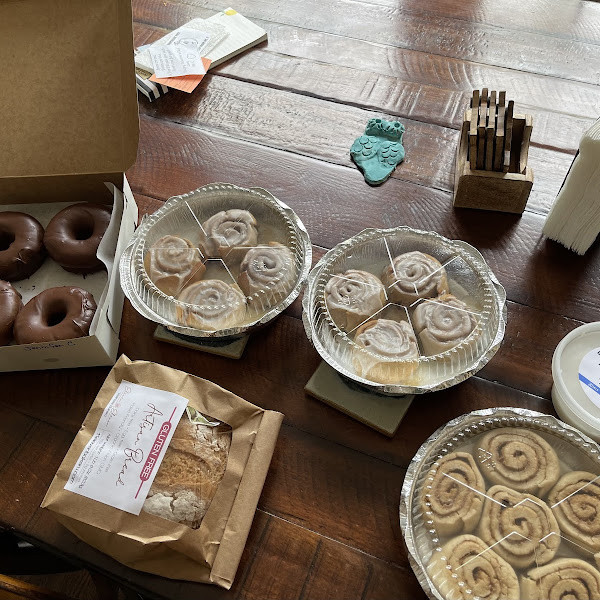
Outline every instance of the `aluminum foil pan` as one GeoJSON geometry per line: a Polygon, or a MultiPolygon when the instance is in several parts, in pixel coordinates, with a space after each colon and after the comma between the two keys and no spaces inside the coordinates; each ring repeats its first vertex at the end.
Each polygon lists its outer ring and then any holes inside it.
{"type": "Polygon", "coordinates": [[[452,241],[437,234],[405,227],[387,229],[367,229],[338,245],[324,255],[310,273],[303,301],[303,321],[307,335],[323,359],[343,376],[379,393],[390,395],[417,394],[444,389],[465,380],[481,369],[496,353],[504,336],[506,317],[506,293],[478,251],[464,241],[452,241]],[[370,345],[363,332],[376,325],[384,325],[395,337],[398,325],[389,321],[400,323],[409,345],[410,356],[404,359],[386,352],[386,346],[370,345]],[[450,323],[451,327],[467,327],[466,333],[454,332],[457,341],[448,341],[446,331],[437,332],[435,341],[423,328],[423,316],[430,306],[440,310],[430,318],[450,323]],[[426,255],[426,266],[404,265],[397,258],[411,254],[426,255]],[[396,290],[402,268],[414,289],[414,294],[403,295],[403,290],[396,290]],[[428,290],[429,282],[436,280],[436,286],[428,290]],[[382,296],[373,298],[375,287],[382,296]],[[367,306],[359,310],[355,306],[367,306]]]}
{"type": "MultiPolygon", "coordinates": [[[[181,335],[204,339],[223,339],[233,338],[263,326],[277,316],[297,298],[306,280],[312,260],[312,247],[306,228],[292,209],[262,188],[244,188],[224,183],[214,183],[180,196],[171,197],[156,213],[145,217],[122,255],[120,262],[121,286],[132,305],[141,315],[181,335]],[[249,292],[240,281],[244,258],[248,252],[267,248],[273,244],[284,246],[285,258],[280,269],[287,279],[284,287],[269,287],[273,282],[256,284],[249,292]],[[158,279],[150,258],[165,250],[161,242],[166,236],[178,236],[190,241],[193,248],[182,253],[198,254],[197,267],[179,281],[173,289],[165,286],[166,278],[158,279]],[[207,222],[216,215],[235,215],[222,217],[227,236],[234,229],[248,227],[239,215],[241,211],[249,211],[255,220],[253,233],[243,245],[219,246],[224,238],[206,231],[207,222]],[[192,301],[183,293],[193,284],[208,280],[222,282],[202,295],[202,300],[192,301]],[[234,316],[212,321],[225,326],[205,326],[197,315],[230,313],[234,316]]],[[[254,260],[258,271],[265,269],[265,264],[254,260]]],[[[221,232],[218,219],[214,229],[221,232]]]]}
{"type": "Polygon", "coordinates": [[[408,467],[401,494],[400,522],[411,566],[428,597],[437,600],[518,600],[522,598],[600,598],[600,573],[598,566],[600,543],[600,446],[576,429],[551,416],[524,409],[505,407],[477,411],[458,417],[440,428],[421,446],[408,467]],[[575,591],[583,580],[590,587],[588,595],[578,595],[575,591]],[[574,595],[565,593],[565,584],[574,595]]]}

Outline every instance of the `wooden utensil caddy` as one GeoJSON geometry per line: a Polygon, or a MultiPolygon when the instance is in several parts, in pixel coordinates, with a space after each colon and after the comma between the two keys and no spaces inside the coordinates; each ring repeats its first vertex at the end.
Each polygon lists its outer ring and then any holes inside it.
{"type": "MultiPolygon", "coordinates": [[[[507,212],[520,214],[524,211],[533,183],[533,171],[527,164],[530,137],[532,128],[532,115],[510,115],[512,122],[512,130],[504,125],[498,137],[506,136],[506,144],[503,139],[497,140],[492,119],[488,116],[488,128],[482,128],[484,137],[480,136],[472,125],[472,108],[465,111],[457,153],[454,192],[454,206],[507,212]],[[479,154],[480,163],[475,160],[475,154],[483,150],[492,151],[487,161],[479,154]],[[475,152],[470,152],[474,145],[474,135],[478,135],[475,152]],[[502,170],[485,170],[492,165],[502,170]],[[499,155],[498,151],[499,147],[503,149],[499,155]]],[[[477,119],[481,124],[481,115],[477,119]]]]}

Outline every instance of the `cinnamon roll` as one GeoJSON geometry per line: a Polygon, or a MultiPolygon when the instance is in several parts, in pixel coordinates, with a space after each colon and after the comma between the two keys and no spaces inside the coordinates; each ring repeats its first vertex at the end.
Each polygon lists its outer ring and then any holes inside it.
{"type": "Polygon", "coordinates": [[[413,251],[398,256],[392,260],[392,264],[385,268],[382,274],[382,280],[387,289],[390,300],[404,304],[411,304],[420,298],[433,298],[449,292],[446,271],[438,260],[431,256],[418,251],[413,251]]]}
{"type": "Polygon", "coordinates": [[[365,271],[357,270],[349,270],[342,274],[334,275],[330,278],[325,287],[325,301],[331,317],[341,330],[350,331],[382,309],[386,301],[385,289],[381,281],[374,275],[365,271]]]}
{"type": "Polygon", "coordinates": [[[544,566],[532,569],[525,575],[521,577],[521,600],[585,600],[600,599],[600,572],[594,567],[582,560],[571,558],[563,558],[554,561],[544,566]]]}
{"type": "Polygon", "coordinates": [[[436,531],[439,536],[449,536],[458,534],[471,533],[477,525],[481,515],[485,493],[485,487],[483,478],[472,456],[465,452],[454,452],[445,456],[436,462],[424,490],[422,502],[424,510],[427,514],[427,520],[432,520],[436,531]]]}
{"type": "Polygon", "coordinates": [[[272,303],[273,299],[282,298],[288,293],[293,286],[295,278],[294,256],[289,248],[276,242],[270,242],[268,246],[255,247],[248,250],[240,266],[240,272],[238,278],[238,284],[247,296],[255,294],[264,294],[268,302],[272,303]]]}
{"type": "Polygon", "coordinates": [[[555,451],[542,437],[531,431],[523,428],[499,428],[485,434],[480,441],[476,458],[485,478],[495,484],[505,485],[515,490],[533,494],[537,496],[544,496],[557,481],[559,477],[560,469],[558,458],[555,451]]]}
{"type": "Polygon", "coordinates": [[[220,280],[203,280],[186,287],[178,296],[179,301],[192,305],[188,307],[177,306],[177,312],[178,322],[184,325],[198,329],[207,331],[226,329],[240,324],[244,320],[246,309],[245,297],[238,289],[220,280]]]}
{"type": "Polygon", "coordinates": [[[418,364],[419,354],[417,341],[411,326],[405,321],[400,322],[384,319],[377,319],[363,324],[357,329],[354,340],[359,347],[355,351],[353,357],[354,365],[357,375],[378,383],[405,383],[409,385],[413,383],[413,374],[418,364]]]}
{"type": "Polygon", "coordinates": [[[469,312],[466,304],[450,294],[445,294],[434,299],[425,301],[418,305],[413,314],[413,324],[417,333],[423,349],[426,354],[431,355],[439,354],[451,349],[466,339],[473,331],[477,323],[475,317],[469,312]]]}
{"type": "Polygon", "coordinates": [[[439,550],[435,550],[427,569],[430,578],[443,597],[449,600],[471,600],[475,598],[489,600],[520,600],[518,577],[513,568],[481,539],[469,534],[456,537],[448,542],[439,550]]]}
{"type": "Polygon", "coordinates": [[[211,257],[225,257],[233,248],[242,247],[251,247],[256,245],[258,240],[257,221],[248,210],[231,209],[227,211],[222,211],[214,215],[202,224],[201,242],[206,254],[211,257]]]}
{"type": "Polygon", "coordinates": [[[496,485],[488,490],[477,534],[512,566],[518,568],[526,568],[533,564],[542,565],[552,561],[560,544],[560,531],[556,518],[546,503],[538,497],[518,492],[504,486],[496,485]]]}
{"type": "Polygon", "coordinates": [[[580,471],[574,471],[563,475],[549,493],[548,501],[565,537],[576,544],[575,549],[579,547],[597,554],[600,550],[600,480],[598,476],[588,472],[580,471]]]}
{"type": "Polygon", "coordinates": [[[206,270],[200,251],[187,239],[173,235],[167,235],[155,242],[147,252],[144,258],[144,266],[149,277],[158,288],[166,294],[174,296],[185,286],[200,280],[206,270]]]}

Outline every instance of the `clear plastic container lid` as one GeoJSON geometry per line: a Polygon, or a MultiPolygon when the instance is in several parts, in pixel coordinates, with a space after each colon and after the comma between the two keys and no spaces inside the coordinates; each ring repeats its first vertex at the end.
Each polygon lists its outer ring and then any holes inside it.
{"type": "Polygon", "coordinates": [[[553,417],[525,409],[499,408],[473,412],[455,419],[434,433],[421,447],[411,462],[403,485],[400,509],[400,520],[412,567],[428,597],[440,600],[517,600],[521,599],[574,600],[600,598],[600,447],[589,438],[553,417]]]}
{"type": "Polygon", "coordinates": [[[121,259],[121,282],[126,295],[141,314],[154,321],[166,325],[173,331],[195,337],[232,337],[266,323],[280,313],[298,296],[311,264],[312,250],[308,235],[302,223],[290,208],[261,188],[244,189],[230,184],[211,184],[184,195],[172,198],[158,211],[143,221],[121,259]]]}
{"type": "Polygon", "coordinates": [[[505,292],[477,250],[464,242],[449,240],[435,233],[416,230],[406,227],[385,230],[368,229],[338,245],[323,257],[309,275],[308,288],[304,298],[304,321],[307,334],[323,358],[341,374],[382,393],[396,394],[425,392],[443,388],[463,380],[484,366],[500,346],[505,326],[505,292]]]}

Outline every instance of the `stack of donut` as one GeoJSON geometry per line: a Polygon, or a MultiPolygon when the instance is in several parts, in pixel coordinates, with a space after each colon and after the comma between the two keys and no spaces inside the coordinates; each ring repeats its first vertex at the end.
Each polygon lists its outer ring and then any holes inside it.
{"type": "Polygon", "coordinates": [[[39,222],[27,213],[8,211],[0,212],[0,345],[6,345],[14,339],[17,344],[25,344],[70,339],[87,335],[96,310],[96,304],[92,295],[84,289],[68,286],[47,289],[31,299],[24,307],[20,293],[10,283],[28,278],[40,267],[48,255],[64,269],[72,273],[87,274],[101,270],[105,266],[97,257],[98,246],[110,222],[111,212],[110,207],[89,203],[78,203],[63,209],[52,218],[45,231],[39,222]]]}

